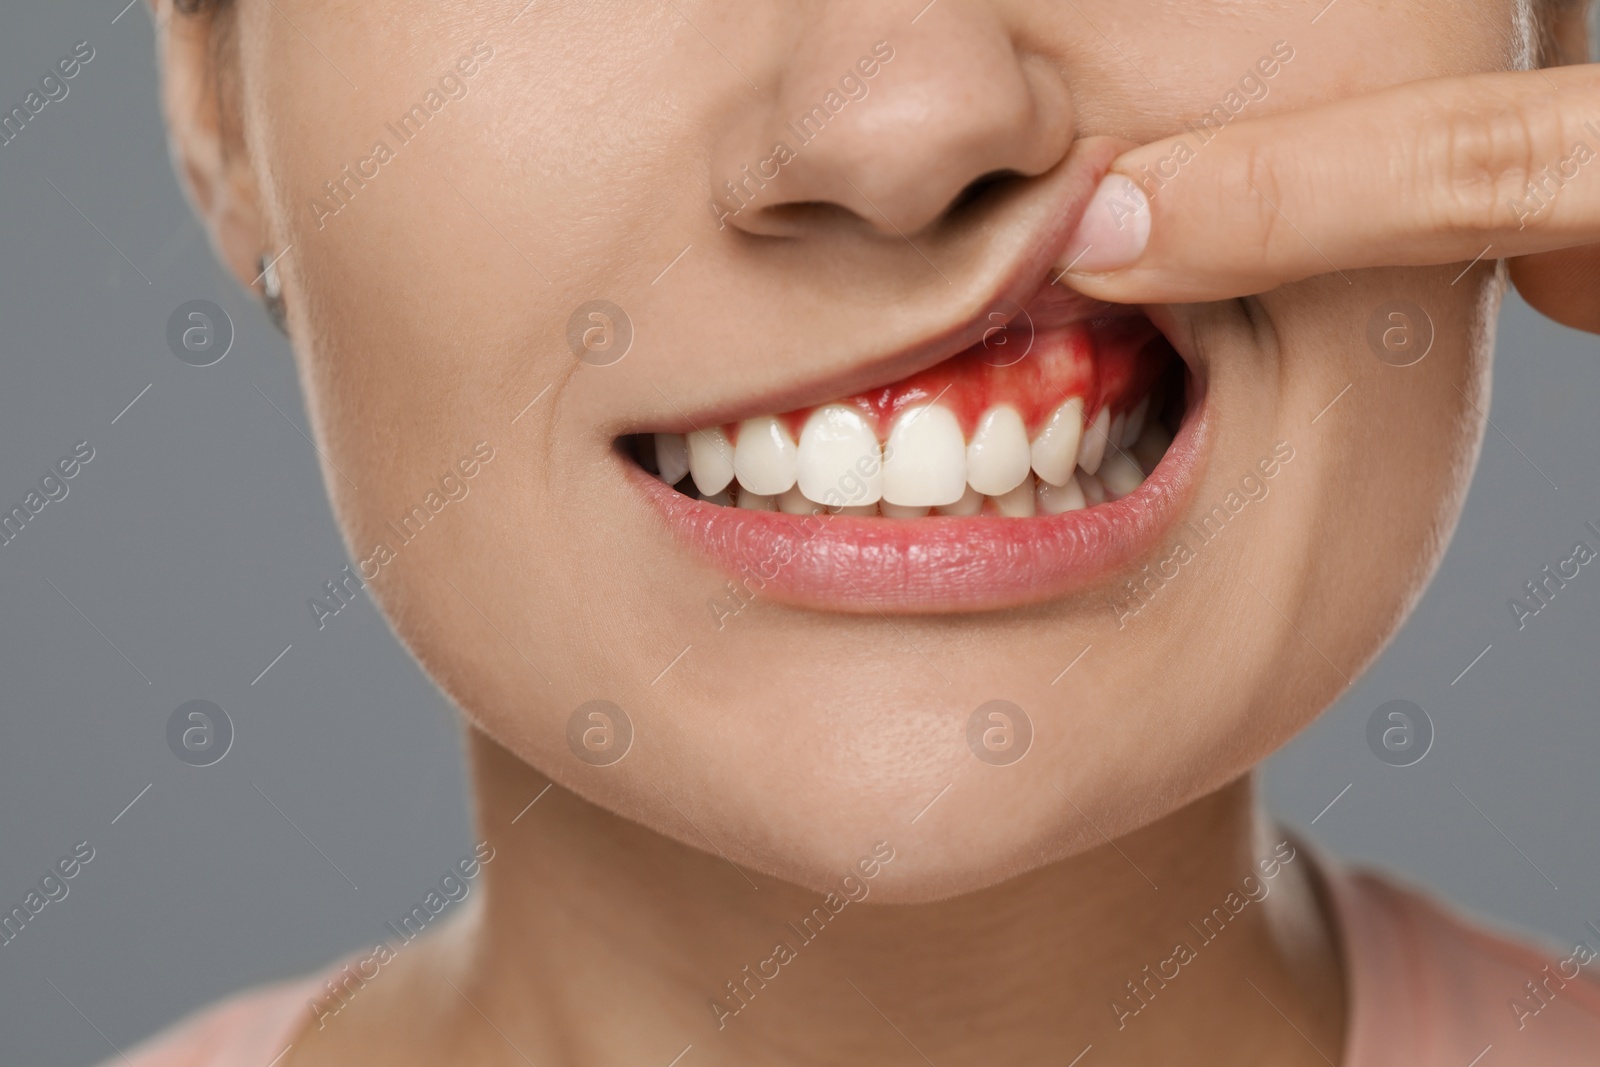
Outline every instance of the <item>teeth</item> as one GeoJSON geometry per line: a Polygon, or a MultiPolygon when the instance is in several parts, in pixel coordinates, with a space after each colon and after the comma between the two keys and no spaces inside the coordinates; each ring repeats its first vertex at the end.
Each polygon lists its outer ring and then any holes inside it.
{"type": "Polygon", "coordinates": [[[832,511],[838,502],[848,501],[853,506],[873,505],[882,497],[883,475],[881,456],[875,433],[860,413],[852,408],[835,404],[817,408],[806,421],[798,446],[797,485],[807,498],[829,504],[832,511]]]}
{"type": "Polygon", "coordinates": [[[1022,517],[1061,514],[1134,494],[1169,449],[1173,438],[1159,419],[1151,419],[1150,397],[1115,417],[1107,404],[1085,426],[1083,397],[1061,403],[1030,443],[1020,410],[1008,402],[983,411],[968,442],[953,411],[933,403],[903,410],[880,448],[870,417],[853,402],[824,405],[808,415],[797,443],[779,416],[760,416],[740,422],[736,447],[720,427],[683,435],[659,433],[640,444],[639,459],[648,469],[652,455],[661,480],[674,486],[691,477],[698,500],[752,511],[914,519],[929,515],[1022,517]]]}
{"type": "Polygon", "coordinates": [[[825,510],[822,506],[806,498],[797,487],[793,487],[778,495],[776,502],[778,511],[786,514],[797,515],[812,515],[825,510]]]}
{"type": "Polygon", "coordinates": [[[944,407],[932,405],[908,409],[894,424],[886,446],[882,482],[883,501],[904,507],[927,507],[953,504],[962,497],[967,485],[966,441],[955,415],[944,407]]]}
{"type": "Polygon", "coordinates": [[[1007,493],[991,497],[999,514],[1006,517],[1033,517],[1036,512],[1034,479],[1030,475],[1019,485],[1007,493]]]}
{"type": "Polygon", "coordinates": [[[983,505],[984,497],[969,485],[960,500],[953,504],[938,507],[937,511],[942,515],[953,516],[974,516],[980,514],[983,505]]]}
{"type": "Polygon", "coordinates": [[[740,509],[763,511],[777,511],[777,504],[774,496],[754,493],[741,488],[737,500],[737,505],[740,509]]]}
{"type": "Polygon", "coordinates": [[[1105,486],[1096,476],[1085,473],[1080,473],[1075,476],[1088,505],[1092,506],[1104,503],[1108,499],[1105,486]]]}
{"type": "Polygon", "coordinates": [[[1054,515],[1084,508],[1086,504],[1086,498],[1076,478],[1070,478],[1065,486],[1055,486],[1043,481],[1038,482],[1036,493],[1036,504],[1038,511],[1048,515],[1054,515]]]}
{"type": "Polygon", "coordinates": [[[1092,423],[1083,433],[1077,456],[1077,465],[1090,474],[1096,473],[1105,454],[1110,424],[1109,408],[1102,407],[1095,417],[1092,423]]]}
{"type": "Polygon", "coordinates": [[[734,478],[733,449],[720,428],[714,427],[707,430],[699,430],[687,435],[687,446],[690,471],[697,489],[704,495],[713,495],[725,489],[734,478]]]}
{"type": "Polygon", "coordinates": [[[669,485],[677,485],[689,472],[690,467],[687,446],[683,435],[658,433],[654,437],[656,464],[662,481],[669,485]]]}
{"type": "Polygon", "coordinates": [[[1146,395],[1128,416],[1126,425],[1118,443],[1122,448],[1129,448],[1137,441],[1141,434],[1150,404],[1150,399],[1146,395]]]}
{"type": "Polygon", "coordinates": [[[1026,478],[1031,462],[1030,447],[1024,423],[1019,413],[1007,404],[989,409],[979,420],[971,442],[966,446],[966,478],[972,489],[980,494],[999,495],[1012,490],[1026,478]]]}
{"type": "Polygon", "coordinates": [[[738,441],[733,454],[733,467],[741,487],[758,494],[770,496],[783,492],[793,486],[796,480],[797,447],[787,429],[773,416],[764,416],[743,421],[739,427],[738,441]]]}
{"type": "Polygon", "coordinates": [[[1145,476],[1132,459],[1120,450],[1106,456],[1097,474],[1112,498],[1121,498],[1131,493],[1141,485],[1145,476]]]}
{"type": "Polygon", "coordinates": [[[1071,477],[1074,466],[1078,463],[1083,427],[1083,402],[1081,398],[1072,398],[1058,407],[1032,443],[1030,453],[1032,470],[1042,479],[1054,485],[1063,485],[1071,477]]]}

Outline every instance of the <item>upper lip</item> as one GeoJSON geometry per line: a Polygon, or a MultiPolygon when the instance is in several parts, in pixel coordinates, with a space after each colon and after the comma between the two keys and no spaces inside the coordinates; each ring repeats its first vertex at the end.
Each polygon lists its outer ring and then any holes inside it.
{"type": "Polygon", "coordinates": [[[997,324],[992,314],[1008,315],[1021,311],[1036,330],[1047,330],[1117,313],[1114,306],[1087,297],[1054,283],[1058,265],[1115,147],[1100,138],[1081,141],[1052,172],[1031,180],[1005,209],[1012,213],[1008,224],[1030,227],[1031,239],[989,272],[994,280],[958,302],[958,313],[924,331],[921,336],[880,356],[865,358],[854,367],[687,414],[685,426],[650,426],[649,430],[680,432],[729,423],[757,415],[791,411],[888,385],[950,358],[982,341],[985,332],[997,324]]]}

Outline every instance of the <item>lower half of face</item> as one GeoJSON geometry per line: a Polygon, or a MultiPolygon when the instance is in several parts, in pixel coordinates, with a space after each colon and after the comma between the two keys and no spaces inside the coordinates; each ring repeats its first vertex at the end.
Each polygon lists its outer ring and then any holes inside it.
{"type": "MultiPolygon", "coordinates": [[[[346,58],[371,73],[397,116],[416,98],[425,116],[404,142],[373,113],[302,106],[259,119],[261,151],[287,161],[273,179],[298,350],[338,512],[359,567],[405,642],[481,730],[560,784],[666,834],[805,885],[829,886],[881,841],[896,849],[876,898],[921,901],[990,884],[1147,823],[1241,775],[1338,697],[1397,627],[1444,549],[1479,442],[1497,289],[1490,269],[1346,271],[1238,302],[1139,308],[1092,305],[1056,286],[1066,214],[1094,183],[1077,172],[1076,137],[1112,122],[1128,75],[1048,5],[1015,5],[955,29],[854,25],[795,49],[738,53],[766,82],[803,85],[825,102],[838,65],[869,93],[838,93],[836,152],[822,129],[764,171],[806,185],[787,200],[731,199],[707,174],[745,102],[730,71],[685,61],[672,29],[648,19],[612,28],[629,60],[581,70],[505,19],[387,42],[348,36],[346,58]],[[917,122],[906,98],[1007,78],[1069,116],[1018,136],[1047,156],[996,179],[979,114],[959,140],[891,125],[851,142],[849,122],[917,122]],[[919,171],[855,203],[847,192],[914,163],[919,171]],[[428,103],[437,67],[466,89],[428,103]],[[918,195],[941,180],[954,192],[932,210],[918,195]]],[[[1123,123],[1153,137],[1257,67],[1283,31],[1264,16],[1215,30],[1216,67],[1194,61],[1123,123]]],[[[1283,97],[1314,96],[1361,64],[1357,42],[1389,15],[1355,3],[1357,36],[1280,69],[1283,97]]],[[[737,18],[709,2],[697,7],[708,34],[737,18]]]]}

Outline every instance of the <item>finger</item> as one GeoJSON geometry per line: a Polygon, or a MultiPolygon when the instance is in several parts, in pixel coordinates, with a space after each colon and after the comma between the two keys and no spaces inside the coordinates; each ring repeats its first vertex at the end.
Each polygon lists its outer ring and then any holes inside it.
{"type": "Polygon", "coordinates": [[[1120,302],[1175,302],[1243,296],[1308,276],[1380,265],[1431,265],[1528,254],[1600,241],[1600,66],[1579,66],[1416,82],[1306,110],[1182,133],[1118,157],[1085,212],[1065,257],[1067,283],[1090,296],[1120,302]]]}
{"type": "Polygon", "coordinates": [[[1512,259],[1509,264],[1511,280],[1525,300],[1539,312],[1567,326],[1593,333],[1600,333],[1600,244],[1544,253],[1512,259]]]}

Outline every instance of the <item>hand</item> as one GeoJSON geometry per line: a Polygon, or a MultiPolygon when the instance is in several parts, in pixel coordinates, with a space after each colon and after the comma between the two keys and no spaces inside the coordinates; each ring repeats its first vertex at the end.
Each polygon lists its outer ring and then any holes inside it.
{"type": "Polygon", "coordinates": [[[1529,304],[1565,325],[1600,333],[1600,64],[1424,80],[1306,110],[1232,123],[1206,143],[1194,132],[1141,146],[1116,159],[1085,214],[1064,262],[1076,261],[1062,281],[1091,296],[1122,303],[1203,301],[1250,295],[1314,275],[1378,266],[1416,266],[1508,258],[1512,280],[1529,304]]]}

